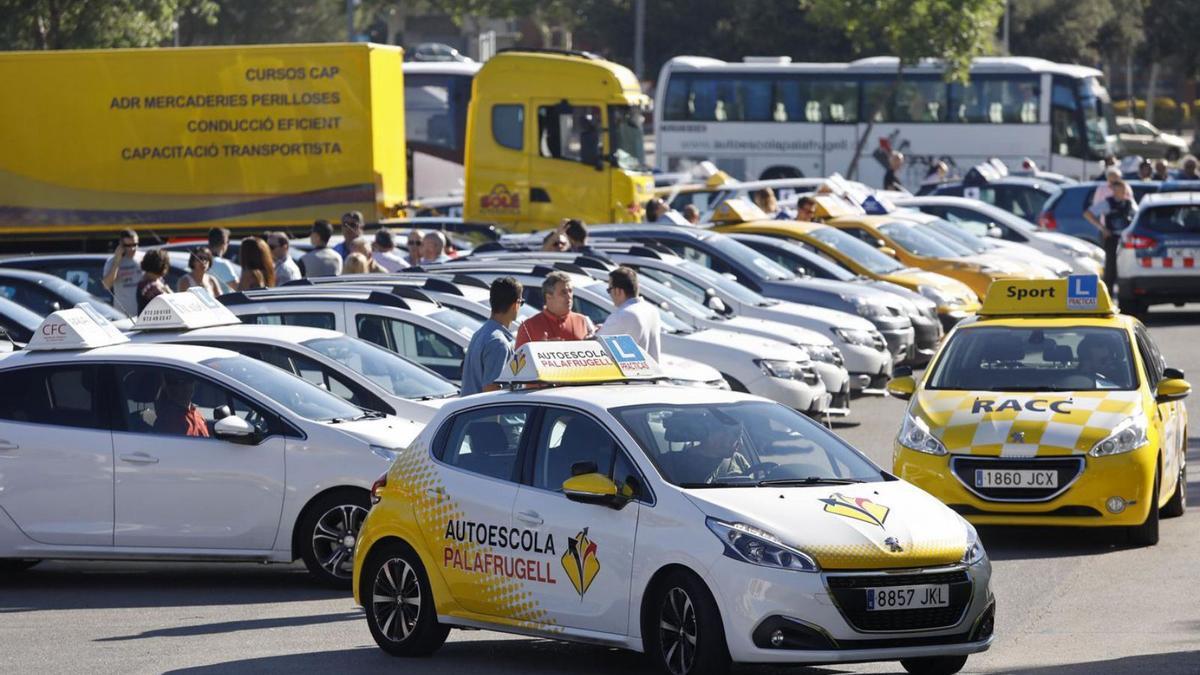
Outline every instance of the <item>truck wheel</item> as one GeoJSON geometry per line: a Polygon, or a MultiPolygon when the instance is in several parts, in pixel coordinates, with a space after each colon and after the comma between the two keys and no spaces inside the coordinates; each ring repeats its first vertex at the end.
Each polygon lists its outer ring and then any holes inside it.
{"type": "Polygon", "coordinates": [[[953,675],[961,670],[964,666],[968,657],[962,654],[961,656],[948,656],[926,657],[900,660],[900,662],[905,671],[913,675],[953,675]]]}
{"type": "Polygon", "coordinates": [[[721,675],[729,671],[730,658],[718,609],[709,591],[699,579],[690,573],[681,570],[670,573],[652,589],[648,608],[649,616],[644,617],[646,646],[646,653],[660,671],[669,675],[721,675]]]}
{"type": "Polygon", "coordinates": [[[1128,540],[1131,545],[1138,546],[1155,546],[1159,541],[1159,509],[1157,505],[1158,494],[1160,486],[1161,469],[1156,469],[1152,492],[1150,496],[1150,507],[1146,520],[1140,525],[1128,528],[1128,540]]]}
{"type": "Polygon", "coordinates": [[[390,655],[408,657],[422,657],[431,655],[445,642],[450,629],[437,621],[436,608],[425,570],[418,555],[405,543],[398,541],[385,541],[373,548],[363,566],[360,576],[359,596],[364,606],[370,631],[379,647],[390,655]]]}
{"type": "Polygon", "coordinates": [[[307,507],[297,526],[300,555],[309,571],[323,583],[336,588],[350,588],[352,578],[354,550],[358,535],[369,509],[369,496],[364,490],[346,489],[329,493],[317,499],[307,507]]]}
{"type": "Polygon", "coordinates": [[[1165,518],[1170,518],[1179,517],[1185,514],[1187,503],[1187,479],[1186,464],[1180,467],[1179,475],[1176,489],[1168,502],[1161,511],[1161,516],[1165,518]]]}

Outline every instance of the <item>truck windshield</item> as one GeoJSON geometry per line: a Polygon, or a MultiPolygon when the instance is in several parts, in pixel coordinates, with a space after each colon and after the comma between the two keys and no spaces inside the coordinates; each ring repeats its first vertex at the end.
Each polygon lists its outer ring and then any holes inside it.
{"type": "Polygon", "coordinates": [[[980,327],[960,330],[945,349],[930,379],[929,389],[1011,391],[1063,391],[1130,390],[1136,387],[1129,341],[1121,329],[1097,327],[1056,327],[1040,328],[980,327]]]}
{"type": "Polygon", "coordinates": [[[619,168],[630,171],[648,171],[645,162],[645,144],[643,132],[644,117],[640,109],[632,106],[613,105],[608,107],[610,142],[613,159],[619,168]]]}

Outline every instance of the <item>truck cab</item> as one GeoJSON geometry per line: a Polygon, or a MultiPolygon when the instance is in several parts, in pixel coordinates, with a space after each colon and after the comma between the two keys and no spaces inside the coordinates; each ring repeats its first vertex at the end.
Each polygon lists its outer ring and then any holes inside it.
{"type": "Polygon", "coordinates": [[[653,180],[645,163],[641,111],[649,102],[630,70],[586,52],[535,50],[503,51],[485,63],[474,79],[467,124],[465,218],[487,220],[519,232],[557,225],[562,218],[578,218],[591,222],[635,222],[641,220],[643,203],[653,195],[653,180]]]}

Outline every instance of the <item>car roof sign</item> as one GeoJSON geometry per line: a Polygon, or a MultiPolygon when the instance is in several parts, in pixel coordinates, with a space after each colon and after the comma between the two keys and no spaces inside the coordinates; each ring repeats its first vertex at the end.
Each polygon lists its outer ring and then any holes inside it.
{"type": "Polygon", "coordinates": [[[568,341],[547,341],[529,342],[516,350],[498,381],[511,384],[539,384],[562,385],[596,384],[612,382],[641,381],[659,379],[664,377],[656,362],[628,335],[598,336],[596,340],[568,341]]]}
{"type": "Polygon", "coordinates": [[[186,292],[180,293],[164,293],[157,296],[150,301],[136,319],[134,328],[138,330],[187,330],[206,327],[238,324],[242,321],[229,309],[217,301],[205,289],[193,287],[186,292]]]}
{"type": "Polygon", "coordinates": [[[729,198],[720,203],[710,217],[712,223],[739,223],[766,220],[770,217],[756,205],[747,200],[739,198],[729,198]]]}
{"type": "Polygon", "coordinates": [[[1112,315],[1114,311],[1106,285],[1095,275],[1072,275],[1065,278],[1045,280],[1019,279],[1002,279],[994,281],[989,287],[979,312],[980,316],[1073,316],[1077,315],[1098,316],[1112,315]]]}
{"type": "Polygon", "coordinates": [[[814,214],[819,218],[837,218],[864,214],[863,209],[848,201],[832,194],[816,194],[811,197],[816,203],[814,214]]]}
{"type": "Polygon", "coordinates": [[[27,351],[83,350],[129,342],[128,338],[89,307],[78,307],[56,311],[47,316],[38,327],[25,349],[27,351]],[[103,323],[96,321],[92,315],[99,317],[103,323]]]}

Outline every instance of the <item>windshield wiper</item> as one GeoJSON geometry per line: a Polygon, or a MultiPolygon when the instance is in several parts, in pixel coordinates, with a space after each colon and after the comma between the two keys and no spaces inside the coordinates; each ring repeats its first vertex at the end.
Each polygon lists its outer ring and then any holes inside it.
{"type": "Polygon", "coordinates": [[[858,479],[811,476],[805,478],[771,479],[763,480],[758,482],[757,486],[761,487],[780,486],[811,485],[829,484],[838,485],[844,485],[861,483],[866,482],[858,479]]]}
{"type": "Polygon", "coordinates": [[[385,415],[381,412],[373,410],[364,410],[362,414],[352,420],[355,421],[365,419],[376,419],[383,418],[385,415]]]}
{"type": "Polygon", "coordinates": [[[1050,386],[1049,386],[1029,386],[1025,387],[1014,387],[992,388],[987,389],[987,391],[1004,392],[1067,392],[1076,391],[1076,389],[1050,386]]]}

